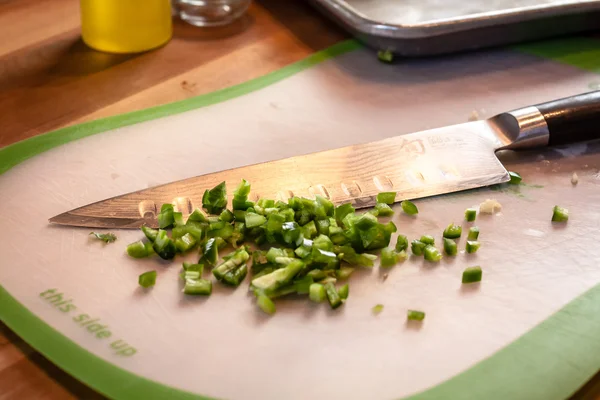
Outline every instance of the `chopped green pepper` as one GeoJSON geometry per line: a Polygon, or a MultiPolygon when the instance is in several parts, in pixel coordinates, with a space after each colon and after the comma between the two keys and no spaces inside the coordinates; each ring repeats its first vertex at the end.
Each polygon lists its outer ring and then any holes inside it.
{"type": "Polygon", "coordinates": [[[336,254],[331,251],[323,250],[318,248],[313,245],[312,251],[311,253],[312,261],[320,265],[327,266],[331,265],[333,266],[338,264],[338,259],[336,254]]]}
{"type": "Polygon", "coordinates": [[[425,313],[421,311],[413,310],[408,310],[407,313],[407,320],[412,321],[420,321],[424,320],[425,316],[425,313]]]}
{"type": "Polygon", "coordinates": [[[460,238],[460,237],[462,233],[462,227],[459,225],[455,225],[454,223],[450,223],[446,228],[443,233],[443,237],[451,239],[455,239],[460,238]]]}
{"type": "Polygon", "coordinates": [[[180,275],[184,280],[184,281],[188,279],[195,280],[201,279],[201,275],[199,271],[183,271],[180,275]]]}
{"type": "Polygon", "coordinates": [[[195,247],[197,243],[195,238],[189,233],[187,233],[181,237],[176,239],[175,241],[175,245],[178,250],[183,253],[184,253],[190,250],[194,247],[195,247]]]}
{"type": "Polygon", "coordinates": [[[142,241],[138,241],[128,245],[126,250],[129,256],[136,258],[144,258],[154,254],[154,250],[153,250],[151,242],[143,243],[142,241]]]}
{"type": "Polygon", "coordinates": [[[423,235],[422,237],[421,235],[420,241],[428,245],[434,245],[435,241],[434,237],[430,235],[423,235]]]}
{"type": "Polygon", "coordinates": [[[187,224],[186,225],[183,229],[184,234],[188,233],[193,236],[196,241],[196,242],[200,242],[204,239],[205,235],[205,228],[200,225],[196,223],[192,222],[187,224]]]}
{"type": "Polygon", "coordinates": [[[376,216],[383,217],[392,216],[394,213],[394,211],[388,204],[384,203],[377,203],[374,209],[375,213],[376,216]]]}
{"type": "Polygon", "coordinates": [[[314,239],[313,242],[313,248],[316,248],[328,251],[333,251],[334,246],[329,237],[328,237],[324,235],[320,235],[314,239]]]}
{"type": "Polygon", "coordinates": [[[226,185],[225,180],[213,188],[205,191],[202,200],[203,207],[211,214],[215,215],[219,214],[226,208],[227,204],[226,185]]]}
{"type": "MultiPolygon", "coordinates": [[[[159,218],[162,227],[174,226],[170,236],[162,229],[141,228],[149,243],[138,242],[128,245],[127,252],[133,257],[145,257],[155,252],[165,259],[173,258],[176,252],[187,252],[199,243],[202,249],[199,264],[184,263],[181,275],[185,283],[184,293],[209,295],[212,290],[212,282],[202,279],[204,263],[216,265],[219,258],[218,250],[230,243],[236,250],[226,256],[212,271],[218,281],[237,287],[247,275],[248,247],[242,245],[245,239],[252,239],[257,246],[266,243],[278,243],[282,248],[270,247],[269,251],[256,251],[252,253],[252,274],[251,289],[257,297],[260,308],[270,314],[276,311],[272,299],[289,294],[308,294],[311,301],[322,302],[327,298],[332,308],[340,307],[350,293],[347,283],[336,290],[335,281],[348,279],[354,268],[340,264],[341,260],[356,265],[372,267],[377,257],[364,251],[381,249],[381,267],[388,267],[407,258],[408,238],[399,234],[394,247],[389,247],[391,235],[398,230],[393,222],[380,223],[377,218],[394,214],[391,206],[396,198],[396,192],[379,193],[374,210],[358,215],[350,203],[335,207],[328,198],[317,196],[313,199],[291,197],[287,203],[263,198],[254,203],[248,200],[251,185],[243,179],[234,193],[233,212],[226,209],[227,202],[225,181],[203,194],[203,207],[213,215],[207,216],[201,209],[195,209],[184,225],[182,215],[170,204],[163,205],[159,218]]],[[[427,261],[439,261],[443,255],[434,245],[436,240],[430,235],[423,235],[419,240],[411,241],[411,250],[416,255],[424,255],[427,261]]],[[[457,254],[457,243],[451,239],[460,237],[462,227],[451,224],[444,232],[444,251],[451,256],[457,254]]],[[[417,207],[408,200],[400,203],[404,212],[413,215],[418,213],[417,207]]],[[[464,218],[470,222],[476,218],[476,209],[467,209],[464,218]]],[[[467,247],[474,251],[479,247],[479,242],[468,240],[467,247]]],[[[380,312],[383,306],[374,306],[374,313],[380,312]]],[[[474,231],[479,229],[473,226],[469,233],[469,240],[474,231]]]]}
{"type": "Polygon", "coordinates": [[[567,222],[569,217],[569,214],[568,209],[559,206],[555,206],[553,209],[553,213],[551,221],[554,222],[567,222]]]}
{"type": "Polygon", "coordinates": [[[247,268],[246,263],[250,256],[249,255],[245,248],[241,248],[224,257],[224,261],[212,270],[213,274],[217,280],[232,286],[238,286],[246,276],[247,272],[247,268]]]}
{"type": "Polygon", "coordinates": [[[406,200],[401,202],[401,207],[404,212],[409,215],[414,215],[418,214],[418,209],[416,205],[410,201],[406,200]]]}
{"type": "Polygon", "coordinates": [[[402,235],[398,235],[395,247],[396,251],[400,252],[401,251],[407,250],[408,246],[408,240],[406,236],[402,235]]]}
{"type": "Polygon", "coordinates": [[[220,220],[218,216],[208,216],[207,219],[208,224],[209,222],[209,226],[211,225],[218,224],[222,226],[223,225],[220,220]]]}
{"type": "Polygon", "coordinates": [[[226,247],[227,245],[227,243],[223,238],[219,237],[215,237],[215,244],[216,244],[219,251],[226,247]]]}
{"type": "Polygon", "coordinates": [[[413,254],[419,256],[423,255],[424,251],[424,250],[427,245],[419,240],[413,240],[411,243],[411,250],[413,254]]]}
{"type": "Polygon", "coordinates": [[[367,267],[373,267],[374,261],[378,258],[374,254],[364,253],[359,254],[350,246],[337,246],[334,250],[338,258],[352,265],[367,267]]]}
{"type": "Polygon", "coordinates": [[[174,226],[178,227],[186,225],[185,224],[183,218],[183,214],[180,212],[173,212],[173,216],[174,226]]]}
{"type": "Polygon", "coordinates": [[[161,206],[161,210],[157,217],[158,224],[160,229],[165,229],[173,226],[174,222],[174,218],[173,214],[174,212],[174,208],[172,204],[164,204],[161,206]]]}
{"type": "Polygon", "coordinates": [[[276,259],[282,257],[287,257],[287,255],[285,251],[279,248],[273,247],[271,247],[267,252],[265,256],[266,260],[271,263],[276,263],[276,259]]]}
{"type": "Polygon", "coordinates": [[[350,275],[354,272],[354,268],[350,267],[342,266],[339,270],[335,270],[335,275],[338,280],[344,280],[348,279],[350,275]]]}
{"type": "Polygon", "coordinates": [[[219,220],[229,223],[233,222],[234,218],[234,214],[230,211],[226,209],[224,210],[223,210],[219,216],[219,220]]]}
{"type": "Polygon", "coordinates": [[[396,196],[397,192],[382,192],[378,194],[376,199],[378,203],[383,203],[389,205],[393,204],[395,201],[396,196]]]}
{"type": "Polygon", "coordinates": [[[332,309],[335,309],[342,305],[342,300],[340,296],[333,283],[329,283],[325,284],[325,289],[328,300],[332,309]]]}
{"type": "Polygon", "coordinates": [[[335,277],[329,276],[318,282],[324,285],[328,284],[329,283],[335,284],[337,281],[337,279],[335,277]]]}
{"type": "Polygon", "coordinates": [[[329,219],[322,219],[316,221],[316,225],[318,233],[321,234],[325,235],[329,235],[329,231],[330,223],[329,219]]]}
{"type": "Polygon", "coordinates": [[[184,271],[193,271],[198,272],[200,276],[203,274],[204,269],[204,265],[202,264],[195,264],[187,262],[183,262],[183,267],[184,271]]]}
{"type": "Polygon", "coordinates": [[[157,275],[157,273],[154,269],[153,271],[149,271],[141,274],[140,276],[139,274],[138,282],[141,287],[148,288],[154,286],[156,281],[157,275]]]}
{"type": "Polygon", "coordinates": [[[307,239],[303,239],[303,241],[301,245],[294,251],[296,256],[302,259],[303,259],[311,255],[312,251],[312,241],[307,239]]]}
{"type": "MultiPolygon", "coordinates": [[[[270,293],[268,297],[271,299],[273,299],[284,296],[290,294],[297,293],[296,287],[294,283],[283,286],[275,290],[274,292],[270,293]]],[[[258,291],[254,293],[257,295],[262,294],[258,291]]]]}
{"type": "Polygon", "coordinates": [[[344,285],[338,289],[338,294],[341,300],[343,301],[347,299],[349,295],[349,286],[350,285],[346,284],[344,285]]]}
{"type": "Polygon", "coordinates": [[[111,233],[106,233],[106,234],[94,232],[92,232],[88,235],[93,235],[97,239],[102,241],[105,243],[110,243],[115,242],[117,238],[115,234],[111,233]]]}
{"type": "Polygon", "coordinates": [[[217,242],[215,238],[209,238],[205,243],[203,247],[202,256],[199,262],[202,263],[207,263],[213,266],[215,266],[218,260],[218,246],[217,242]]]}
{"type": "Polygon", "coordinates": [[[202,295],[209,296],[212,292],[212,282],[208,280],[204,279],[186,279],[184,288],[182,293],[189,295],[202,295]]]}
{"type": "Polygon", "coordinates": [[[272,315],[276,312],[276,310],[275,305],[271,299],[263,294],[259,294],[257,297],[257,304],[261,310],[267,314],[272,315]]]}
{"type": "Polygon", "coordinates": [[[235,222],[236,221],[243,222],[245,223],[245,219],[247,212],[248,211],[242,210],[234,210],[233,213],[235,222]]]}
{"type": "Polygon", "coordinates": [[[185,226],[174,226],[171,232],[171,237],[172,239],[176,239],[181,237],[187,233],[187,227],[185,226]]]}
{"type": "Polygon", "coordinates": [[[381,267],[388,268],[398,263],[399,260],[398,253],[395,249],[389,248],[384,248],[381,252],[381,261],[380,263],[381,267]]]}
{"type": "Polygon", "coordinates": [[[341,245],[347,243],[348,239],[345,234],[343,229],[339,227],[335,226],[330,226],[329,231],[329,236],[333,243],[337,245],[341,245]]]}
{"type": "Polygon", "coordinates": [[[161,258],[166,260],[173,259],[176,253],[176,247],[172,239],[168,237],[167,232],[161,229],[159,229],[157,236],[155,240],[152,245],[154,250],[161,258]]]}
{"type": "Polygon", "coordinates": [[[425,260],[432,262],[437,262],[441,260],[442,256],[441,252],[435,247],[431,245],[427,245],[424,250],[424,256],[425,260]]]}
{"type": "Polygon", "coordinates": [[[271,199],[266,199],[262,198],[258,200],[254,207],[258,209],[259,208],[263,209],[270,208],[274,208],[275,204],[275,201],[271,199]]]}
{"type": "Polygon", "coordinates": [[[508,183],[510,184],[517,185],[521,183],[522,179],[522,178],[519,174],[515,172],[509,171],[510,180],[508,183]]]}
{"type": "Polygon", "coordinates": [[[144,225],[141,228],[142,231],[146,237],[150,242],[154,242],[158,234],[158,230],[153,229],[148,227],[144,225]]]}
{"type": "Polygon", "coordinates": [[[315,269],[308,272],[307,275],[308,276],[312,277],[314,281],[321,281],[324,279],[335,276],[335,270],[325,270],[315,269]]]}
{"type": "Polygon", "coordinates": [[[469,267],[464,270],[462,276],[462,283],[464,284],[473,283],[481,281],[482,277],[482,270],[480,266],[475,266],[473,267],[469,267]]]}
{"type": "Polygon", "coordinates": [[[467,240],[473,241],[478,239],[479,233],[480,231],[478,227],[476,226],[470,227],[468,235],[467,240]]]}
{"type": "Polygon", "coordinates": [[[242,179],[239,185],[234,191],[232,202],[232,206],[233,210],[246,210],[254,205],[254,203],[248,200],[248,196],[250,192],[251,186],[246,180],[242,179]]]}
{"type": "Polygon", "coordinates": [[[297,279],[293,281],[293,285],[297,294],[309,294],[310,287],[314,282],[314,280],[312,276],[307,275],[299,279],[297,279]]]}
{"type": "Polygon", "coordinates": [[[469,253],[475,253],[479,249],[481,245],[480,242],[476,241],[467,241],[466,244],[466,252],[469,253]]]}
{"type": "Polygon", "coordinates": [[[281,237],[283,229],[283,225],[285,222],[285,218],[281,215],[277,213],[271,213],[268,218],[265,227],[264,225],[267,242],[272,243],[276,243],[281,237]]]}
{"type": "Polygon", "coordinates": [[[292,281],[299,272],[304,269],[305,265],[301,260],[294,260],[288,264],[283,268],[277,269],[270,273],[253,279],[251,285],[254,290],[261,292],[268,296],[269,296],[278,289],[285,286],[292,281]]]}
{"type": "Polygon", "coordinates": [[[188,218],[187,223],[194,222],[207,223],[208,221],[207,216],[204,212],[204,211],[198,208],[196,208],[188,218]]]}
{"type": "Polygon", "coordinates": [[[382,304],[376,304],[372,309],[373,314],[377,315],[381,313],[383,311],[384,307],[384,305],[382,304]]]}
{"type": "Polygon", "coordinates": [[[228,223],[222,221],[218,221],[220,222],[211,223],[208,230],[207,235],[210,238],[219,237],[225,240],[230,238],[234,231],[234,226],[228,223]]]}
{"type": "Polygon", "coordinates": [[[304,238],[312,239],[313,238],[317,236],[318,232],[314,221],[311,221],[302,226],[302,231],[304,238]]]}
{"type": "Polygon", "coordinates": [[[447,255],[453,256],[457,254],[457,243],[452,239],[447,238],[443,238],[444,246],[444,250],[447,255]]]}
{"type": "Polygon", "coordinates": [[[240,243],[244,241],[245,237],[246,229],[245,223],[241,222],[235,222],[233,231],[231,235],[228,239],[227,241],[235,248],[237,248],[240,243]]]}
{"type": "Polygon", "coordinates": [[[391,238],[391,234],[396,231],[396,225],[391,221],[386,224],[380,224],[375,216],[369,213],[345,219],[345,225],[349,226],[346,233],[352,246],[359,251],[380,249],[388,246],[391,238]]]}
{"type": "Polygon", "coordinates": [[[478,211],[474,208],[469,208],[465,210],[465,220],[469,222],[472,222],[476,220],[477,212],[478,211]]]}
{"type": "Polygon", "coordinates": [[[379,50],[377,54],[379,61],[386,63],[392,63],[393,61],[394,56],[392,52],[388,50],[379,50]]]}
{"type": "Polygon", "coordinates": [[[314,283],[310,285],[309,290],[309,296],[310,300],[316,303],[322,303],[326,298],[326,293],[325,289],[323,285],[319,283],[314,283]]]}
{"type": "Polygon", "coordinates": [[[334,204],[329,200],[319,195],[315,195],[315,209],[314,213],[317,218],[333,217],[335,209],[334,204]]]}
{"type": "Polygon", "coordinates": [[[247,228],[252,228],[260,226],[266,223],[267,221],[266,217],[252,212],[247,212],[245,216],[245,223],[247,228]]]}

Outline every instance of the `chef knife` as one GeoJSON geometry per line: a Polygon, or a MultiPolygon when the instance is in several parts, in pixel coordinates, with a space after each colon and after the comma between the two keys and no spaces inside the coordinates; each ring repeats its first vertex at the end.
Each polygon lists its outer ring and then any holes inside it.
{"type": "Polygon", "coordinates": [[[226,180],[230,196],[242,178],[252,184],[251,199],[268,198],[285,201],[293,196],[313,197],[320,194],[337,204],[350,202],[357,208],[375,206],[377,193],[384,191],[397,191],[396,201],[413,199],[466,190],[509,181],[509,175],[494,153],[500,150],[517,150],[559,145],[600,138],[600,90],[499,114],[489,119],[402,135],[374,142],[212,173],[138,191],[104,200],[63,213],[50,219],[51,223],[75,226],[106,228],[137,228],[143,225],[157,227],[156,216],[163,203],[171,203],[185,215],[202,206],[201,200],[204,191],[226,180]]]}

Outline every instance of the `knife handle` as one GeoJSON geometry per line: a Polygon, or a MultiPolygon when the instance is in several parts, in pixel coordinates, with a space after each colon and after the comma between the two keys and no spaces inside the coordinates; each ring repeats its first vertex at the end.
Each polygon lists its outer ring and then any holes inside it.
{"type": "Polygon", "coordinates": [[[553,146],[596,139],[600,139],[600,91],[595,91],[540,104],[535,106],[545,118],[549,133],[549,140],[548,145],[553,146]]]}

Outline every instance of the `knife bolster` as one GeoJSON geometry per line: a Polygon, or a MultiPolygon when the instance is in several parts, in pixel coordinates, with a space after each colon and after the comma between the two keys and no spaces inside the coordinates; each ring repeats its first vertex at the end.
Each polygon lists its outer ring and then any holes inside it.
{"type": "Polygon", "coordinates": [[[531,106],[500,114],[493,118],[494,122],[499,128],[502,143],[505,144],[497,150],[520,150],[547,146],[549,143],[549,128],[543,115],[535,106],[531,106]]]}

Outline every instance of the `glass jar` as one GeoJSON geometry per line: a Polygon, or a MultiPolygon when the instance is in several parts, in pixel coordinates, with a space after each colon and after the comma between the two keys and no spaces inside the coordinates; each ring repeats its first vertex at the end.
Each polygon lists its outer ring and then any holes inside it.
{"type": "Polygon", "coordinates": [[[193,25],[202,27],[219,26],[228,24],[242,16],[249,7],[251,0],[175,0],[179,17],[188,23],[193,25]]]}
{"type": "Polygon", "coordinates": [[[172,12],[170,0],[80,0],[82,32],[82,39],[90,47],[100,51],[115,53],[134,53],[146,51],[160,46],[169,41],[172,35],[172,12]]]}

